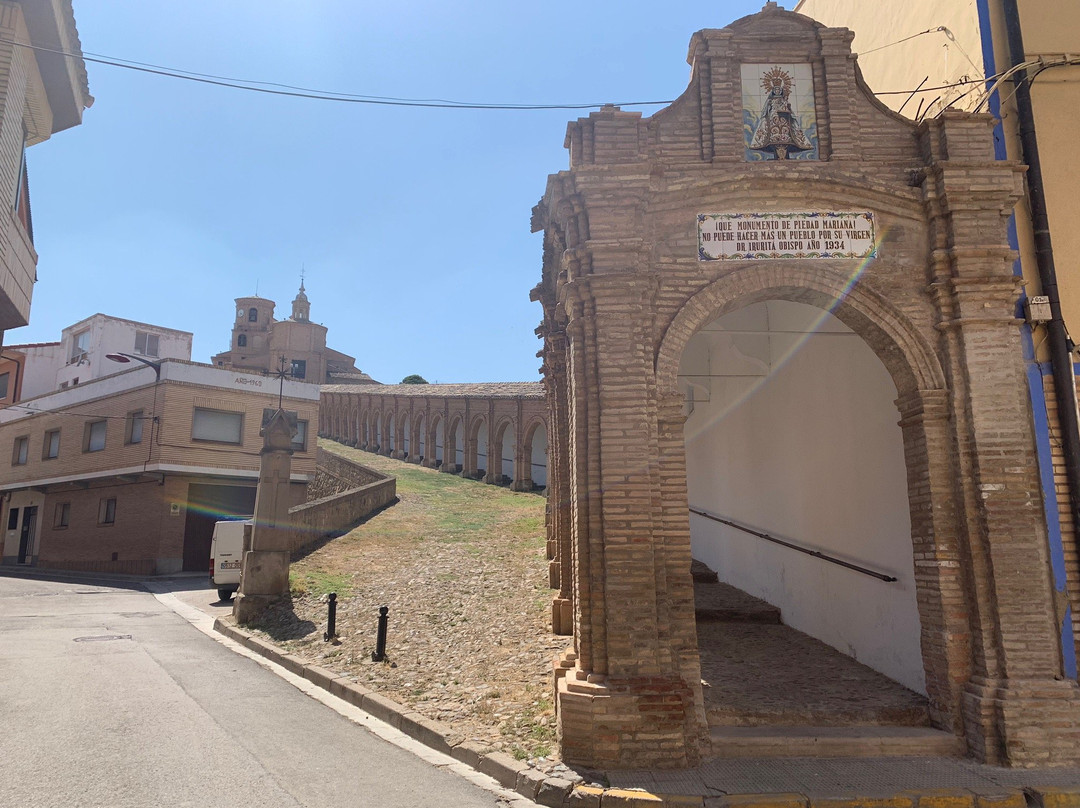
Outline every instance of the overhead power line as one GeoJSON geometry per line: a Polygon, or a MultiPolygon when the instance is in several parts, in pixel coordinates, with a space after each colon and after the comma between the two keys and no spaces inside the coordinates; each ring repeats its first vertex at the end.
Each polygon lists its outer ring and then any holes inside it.
{"type": "Polygon", "coordinates": [[[523,111],[592,109],[610,105],[621,106],[658,106],[671,104],[672,100],[588,103],[528,104],[482,103],[435,99],[417,99],[355,94],[318,90],[271,82],[238,79],[230,77],[201,73],[100,55],[80,54],[0,38],[0,43],[22,47],[134,71],[211,85],[272,95],[349,103],[392,106],[431,108],[489,110],[519,110],[523,111]]]}
{"type": "MultiPolygon", "coordinates": [[[[0,38],[0,44],[7,44],[133,71],[233,89],[270,95],[345,103],[422,108],[515,111],[570,110],[598,109],[607,106],[631,107],[636,106],[663,106],[672,104],[674,99],[647,101],[537,104],[491,103],[469,102],[435,98],[412,98],[349,93],[321,90],[277,82],[244,79],[186,70],[89,52],[76,53],[0,38]]],[[[915,89],[873,92],[875,96],[903,95],[953,89],[962,86],[986,84],[1003,78],[1006,74],[1001,73],[984,78],[962,79],[952,83],[931,87],[920,86],[915,89]]],[[[934,28],[881,47],[888,47],[918,36],[948,29],[934,28]]],[[[1044,69],[1062,64],[1076,64],[1076,60],[1069,59],[1056,63],[1044,63],[1036,75],[1044,69]]]]}

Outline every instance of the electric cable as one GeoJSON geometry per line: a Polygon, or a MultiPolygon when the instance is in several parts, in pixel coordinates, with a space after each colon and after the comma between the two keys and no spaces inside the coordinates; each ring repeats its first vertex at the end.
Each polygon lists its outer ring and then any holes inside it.
{"type": "MultiPolygon", "coordinates": [[[[0,44],[7,44],[129,70],[227,88],[280,96],[371,105],[448,109],[515,111],[567,110],[596,109],[608,106],[630,107],[671,105],[675,99],[647,101],[539,104],[469,102],[444,99],[426,99],[357,94],[318,90],[283,83],[241,79],[168,67],[87,52],[77,53],[0,38],[0,44]]],[[[915,90],[880,91],[872,93],[877,96],[900,95],[950,89],[971,84],[982,84],[1000,77],[994,76],[981,79],[961,79],[954,83],[931,87],[920,87],[915,90]]],[[[929,29],[926,34],[940,29],[929,29]]]]}
{"type": "Polygon", "coordinates": [[[271,95],[360,104],[429,108],[519,111],[592,109],[607,106],[640,106],[669,105],[673,100],[559,104],[526,104],[480,103],[432,99],[417,99],[351,94],[301,89],[284,89],[291,86],[265,82],[248,81],[226,77],[210,77],[214,74],[203,74],[162,67],[152,67],[133,61],[75,53],[1,38],[0,44],[7,44],[129,70],[199,83],[271,95]]]}

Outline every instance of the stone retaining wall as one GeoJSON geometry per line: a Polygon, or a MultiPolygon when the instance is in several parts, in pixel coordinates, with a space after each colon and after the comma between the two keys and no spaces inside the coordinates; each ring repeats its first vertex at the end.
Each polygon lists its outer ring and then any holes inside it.
{"type": "Polygon", "coordinates": [[[319,448],[317,463],[316,492],[324,495],[289,510],[294,529],[290,550],[296,551],[326,536],[341,534],[352,528],[365,517],[396,500],[396,479],[382,474],[319,448]]]}

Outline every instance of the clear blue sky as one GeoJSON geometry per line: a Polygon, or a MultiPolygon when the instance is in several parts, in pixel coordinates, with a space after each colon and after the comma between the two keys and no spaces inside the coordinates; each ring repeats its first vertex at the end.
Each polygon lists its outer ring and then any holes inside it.
{"type": "MultiPolygon", "coordinates": [[[[30,326],[4,334],[6,344],[58,339],[61,328],[97,311],[195,332],[193,358],[201,362],[228,347],[236,297],[258,292],[276,301],[278,318],[287,316],[304,265],[313,320],[329,326],[329,345],[357,357],[357,366],[383,382],[396,382],[412,372],[440,382],[537,380],[540,307],[527,298],[540,276],[541,235],[529,233],[530,212],[544,191],[547,176],[568,166],[563,144],[566,122],[588,111],[487,111],[408,109],[273,97],[88,64],[91,93],[97,98],[80,127],[60,133],[28,153],[36,244],[40,257],[30,326]]],[[[73,1],[84,51],[212,74],[361,94],[508,103],[586,103],[674,99],[688,84],[687,46],[694,30],[720,27],[762,6],[757,0],[715,3],[591,2],[498,3],[489,1],[372,3],[355,0],[189,0],[185,3],[73,1]]]]}

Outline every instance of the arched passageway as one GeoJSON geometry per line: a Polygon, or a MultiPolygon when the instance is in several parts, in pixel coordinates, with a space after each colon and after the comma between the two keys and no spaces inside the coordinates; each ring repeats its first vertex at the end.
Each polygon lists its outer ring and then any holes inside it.
{"type": "Polygon", "coordinates": [[[494,483],[501,485],[510,485],[514,479],[513,446],[513,429],[510,420],[504,420],[497,425],[495,432],[495,440],[490,462],[495,473],[494,483]]]}
{"type": "MultiPolygon", "coordinates": [[[[1018,285],[1006,219],[1024,188],[1017,164],[995,160],[991,118],[952,111],[917,124],[885,109],[864,84],[850,48],[851,34],[767,3],[761,12],[692,36],[690,85],[670,107],[647,119],[610,106],[568,124],[569,169],[552,175],[532,222],[544,232],[543,273],[532,295],[544,308],[544,371],[553,440],[548,523],[561,581],[552,616],[573,628],[574,646],[559,662],[556,696],[562,759],[595,768],[690,767],[708,752],[699,635],[690,550],[709,555],[723,576],[787,605],[787,619],[918,689],[920,666],[933,727],[983,761],[1023,766],[1080,761],[1080,694],[1071,660],[1072,622],[1054,605],[1068,598],[1052,573],[1066,567],[1039,499],[1057,494],[1041,479],[1025,356],[1016,319],[1018,285]],[[891,581],[851,579],[816,558],[797,559],[743,531],[705,525],[687,512],[700,499],[856,565],[880,564],[891,581]],[[799,118],[807,142],[761,144],[768,122],[799,118]],[[787,303],[811,305],[836,317],[808,331],[803,311],[787,303]],[[717,333],[689,343],[714,323],[717,333]],[[749,395],[766,368],[770,379],[749,395]],[[873,633],[891,632],[887,648],[873,633]]],[[[735,660],[746,644],[728,643],[725,656],[735,660]]]]}
{"type": "MultiPolygon", "coordinates": [[[[687,401],[684,431],[692,553],[728,583],[778,608],[783,624],[812,636],[916,692],[926,694],[903,441],[892,378],[867,344],[835,317],[807,304],[775,300],[751,304],[708,323],[686,344],[679,371],[679,386],[687,401]],[[890,582],[769,541],[709,517],[717,517],[896,579],[890,582]]],[[[761,660],[750,657],[738,674],[761,681],[785,664],[781,648],[772,649],[761,639],[761,660]]],[[[710,658],[706,645],[731,641],[729,626],[698,623],[704,669],[710,658]]],[[[807,694],[790,691],[776,698],[794,705],[809,700],[807,694]]],[[[723,707],[721,695],[710,692],[705,697],[723,707]]],[[[870,704],[876,693],[862,694],[870,704]]]]}
{"type": "Polygon", "coordinates": [[[454,416],[451,420],[446,442],[446,459],[441,469],[450,473],[457,473],[462,470],[464,462],[463,423],[460,417],[454,416]]]}
{"type": "Polygon", "coordinates": [[[488,468],[488,420],[483,416],[477,416],[473,420],[468,433],[465,449],[464,473],[473,478],[482,479],[487,475],[488,468]]]}
{"type": "Polygon", "coordinates": [[[547,485],[547,436],[545,426],[542,422],[537,421],[530,425],[526,435],[524,457],[528,459],[527,479],[531,481],[532,489],[544,489],[547,485]]]}
{"type": "Polygon", "coordinates": [[[547,416],[542,385],[534,382],[485,384],[324,386],[321,414],[326,434],[368,450],[483,480],[490,484],[512,484],[516,491],[543,488],[545,471],[547,416]]]}
{"type": "Polygon", "coordinates": [[[432,417],[433,428],[432,431],[432,439],[434,446],[433,461],[432,466],[438,468],[442,466],[444,462],[445,431],[444,418],[434,415],[432,417]]]}
{"type": "Polygon", "coordinates": [[[427,437],[426,422],[425,414],[417,415],[415,431],[417,443],[417,451],[415,455],[416,462],[424,462],[426,458],[427,437]]]}

